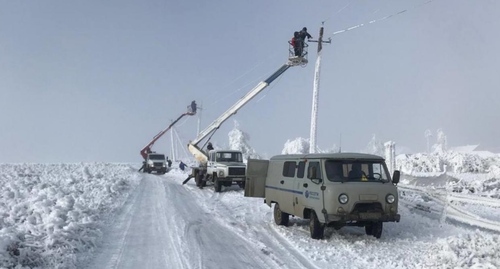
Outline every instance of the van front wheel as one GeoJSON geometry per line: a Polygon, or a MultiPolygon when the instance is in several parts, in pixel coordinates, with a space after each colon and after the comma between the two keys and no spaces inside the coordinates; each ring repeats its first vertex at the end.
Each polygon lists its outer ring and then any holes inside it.
{"type": "Polygon", "coordinates": [[[275,222],[277,225],[288,226],[289,220],[289,214],[287,213],[282,212],[280,208],[278,203],[275,203],[274,206],[274,218],[275,222]]]}
{"type": "Polygon", "coordinates": [[[365,231],[367,235],[371,235],[377,238],[377,239],[380,238],[383,230],[383,222],[373,222],[365,226],[365,231]]]}
{"type": "Polygon", "coordinates": [[[323,239],[324,233],[324,225],[321,223],[319,221],[315,212],[316,211],[312,211],[311,213],[310,220],[310,230],[311,238],[316,239],[323,239]]]}

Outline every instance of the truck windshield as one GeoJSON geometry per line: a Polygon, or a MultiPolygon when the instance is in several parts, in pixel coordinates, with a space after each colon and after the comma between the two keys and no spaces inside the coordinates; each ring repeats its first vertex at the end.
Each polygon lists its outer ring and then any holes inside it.
{"type": "Polygon", "coordinates": [[[149,159],[152,160],[165,160],[165,155],[161,154],[149,154],[149,159]]]}
{"type": "Polygon", "coordinates": [[[217,152],[216,157],[216,161],[219,162],[243,162],[242,155],[240,152],[217,152]]]}
{"type": "Polygon", "coordinates": [[[351,161],[327,160],[325,163],[325,170],[328,180],[335,182],[389,182],[390,178],[388,175],[388,171],[386,166],[384,162],[371,161],[355,160],[351,161]]]}

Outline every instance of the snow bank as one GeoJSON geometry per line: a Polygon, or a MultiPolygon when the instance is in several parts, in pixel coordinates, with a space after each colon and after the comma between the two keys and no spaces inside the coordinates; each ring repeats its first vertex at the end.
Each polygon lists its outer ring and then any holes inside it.
{"type": "Polygon", "coordinates": [[[130,191],[138,182],[134,168],[127,165],[97,163],[90,164],[0,164],[0,267],[15,268],[76,268],[79,260],[85,258],[76,254],[91,252],[101,234],[101,229],[108,215],[121,206],[130,191]]]}

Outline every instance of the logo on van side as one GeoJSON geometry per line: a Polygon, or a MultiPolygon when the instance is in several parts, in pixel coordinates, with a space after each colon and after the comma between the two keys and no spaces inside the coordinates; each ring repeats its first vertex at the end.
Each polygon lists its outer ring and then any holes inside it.
{"type": "Polygon", "coordinates": [[[308,198],[315,199],[319,200],[319,194],[320,193],[311,191],[306,190],[304,193],[305,197],[308,198]]]}

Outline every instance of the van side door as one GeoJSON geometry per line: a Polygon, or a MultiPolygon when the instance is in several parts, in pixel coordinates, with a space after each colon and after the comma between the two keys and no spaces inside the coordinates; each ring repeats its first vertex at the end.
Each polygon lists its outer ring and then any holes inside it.
{"type": "MultiPolygon", "coordinates": [[[[321,214],[321,209],[323,209],[323,194],[321,190],[321,186],[323,185],[324,176],[322,172],[321,166],[321,162],[317,160],[306,161],[303,166],[305,170],[302,178],[298,177],[296,181],[296,187],[298,191],[294,201],[296,205],[295,206],[295,215],[300,217],[304,217],[303,213],[305,208],[307,208],[315,210],[317,214],[321,214]]],[[[299,171],[298,176],[302,175],[301,174],[301,165],[299,162],[299,171]]]]}
{"type": "Polygon", "coordinates": [[[269,163],[269,160],[248,159],[246,173],[245,191],[244,194],[245,197],[258,197],[265,198],[265,193],[266,181],[269,163]]]}
{"type": "Polygon", "coordinates": [[[307,181],[308,180],[306,176],[306,162],[307,161],[303,160],[298,162],[297,166],[297,170],[295,182],[295,187],[297,191],[294,195],[293,206],[294,204],[294,215],[303,218],[303,214],[305,206],[305,196],[304,192],[305,190],[304,185],[307,181]]]}
{"type": "Polygon", "coordinates": [[[290,214],[294,214],[294,207],[293,203],[294,199],[294,196],[297,191],[295,188],[295,177],[296,171],[297,166],[296,161],[283,161],[283,167],[281,175],[276,183],[276,191],[277,197],[276,202],[278,202],[281,210],[285,212],[290,214]]]}

